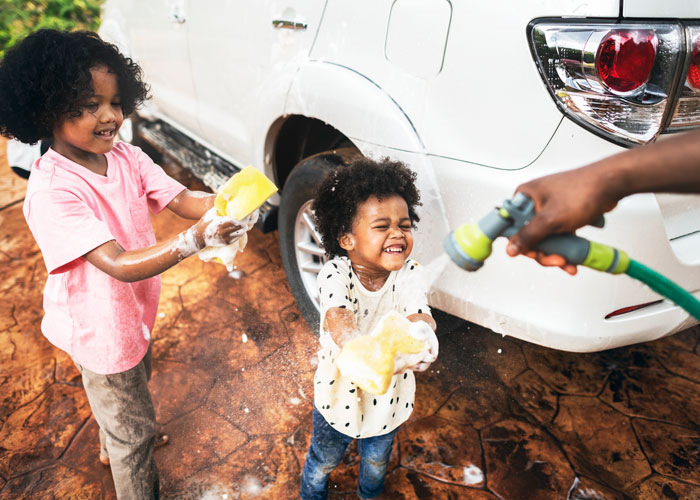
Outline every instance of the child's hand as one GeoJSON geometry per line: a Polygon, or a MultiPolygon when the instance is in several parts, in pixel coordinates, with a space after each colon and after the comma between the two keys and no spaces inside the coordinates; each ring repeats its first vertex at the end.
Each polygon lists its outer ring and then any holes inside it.
{"type": "Polygon", "coordinates": [[[415,364],[406,368],[418,372],[422,372],[427,370],[428,368],[437,358],[439,350],[439,342],[431,326],[424,321],[418,321],[416,322],[411,322],[409,329],[409,333],[412,337],[424,341],[427,345],[427,349],[422,353],[422,359],[415,364]]]}
{"type": "Polygon", "coordinates": [[[226,246],[234,242],[238,239],[250,228],[246,221],[242,224],[226,216],[217,216],[215,208],[211,208],[206,213],[190,230],[197,243],[198,248],[226,246]]]}

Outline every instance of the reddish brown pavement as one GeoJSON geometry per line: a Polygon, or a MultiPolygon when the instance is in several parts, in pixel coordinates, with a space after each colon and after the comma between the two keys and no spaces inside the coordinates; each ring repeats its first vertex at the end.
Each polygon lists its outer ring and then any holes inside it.
{"type": "MultiPolygon", "coordinates": [[[[438,314],[441,355],[430,371],[419,375],[415,413],[398,435],[387,480],[388,499],[500,499],[504,500],[595,499],[700,499],[700,332],[697,327],[660,341],[594,354],[576,354],[554,351],[501,336],[471,324],[438,314]]],[[[163,290],[154,338],[154,372],[151,384],[160,424],[172,441],[155,453],[161,477],[163,499],[295,499],[311,428],[312,381],[317,340],[297,311],[281,265],[276,233],[264,235],[254,230],[245,251],[236,258],[241,277],[232,279],[222,266],[191,258],[163,274],[163,290]]],[[[40,335],[41,297],[47,270],[20,211],[26,182],[11,173],[4,160],[4,143],[0,143],[0,430],[0,498],[115,499],[109,468],[99,465],[97,431],[76,369],[67,355],[52,346],[40,335]]],[[[331,499],[353,499],[359,463],[353,446],[331,478],[331,499]]],[[[153,219],[160,238],[185,229],[185,222],[166,212],[153,219]]]]}

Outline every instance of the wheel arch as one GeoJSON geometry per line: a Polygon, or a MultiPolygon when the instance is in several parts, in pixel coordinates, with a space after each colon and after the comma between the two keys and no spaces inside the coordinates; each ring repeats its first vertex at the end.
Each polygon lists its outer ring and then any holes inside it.
{"type": "Polygon", "coordinates": [[[371,154],[372,146],[377,146],[418,153],[424,152],[424,147],[412,122],[396,101],[384,90],[369,78],[347,67],[322,61],[309,61],[300,68],[291,83],[284,103],[284,114],[273,121],[268,130],[265,142],[265,156],[270,163],[278,185],[282,187],[293,167],[301,160],[317,153],[343,147],[354,147],[364,154],[371,154]]]}
{"type": "Polygon", "coordinates": [[[277,185],[284,189],[284,185],[289,175],[295,166],[303,160],[320,153],[341,148],[352,148],[359,150],[344,134],[332,126],[316,118],[299,115],[288,115],[278,120],[271,129],[271,135],[273,139],[269,141],[268,156],[273,163],[272,168],[277,185]]]}

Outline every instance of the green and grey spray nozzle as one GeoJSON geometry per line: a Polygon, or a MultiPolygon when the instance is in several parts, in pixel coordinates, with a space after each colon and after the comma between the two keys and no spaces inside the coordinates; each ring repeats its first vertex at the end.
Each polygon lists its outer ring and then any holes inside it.
{"type": "MultiPolygon", "coordinates": [[[[503,206],[492,211],[476,223],[463,224],[447,236],[444,242],[444,248],[452,260],[460,267],[468,271],[474,271],[480,268],[491,253],[493,241],[499,236],[510,237],[520,230],[535,214],[534,202],[523,193],[517,193],[512,199],[504,201],[503,206]]],[[[583,265],[595,269],[616,274],[624,272],[629,264],[628,255],[611,247],[590,241],[572,234],[559,234],[546,237],[536,248],[547,254],[561,254],[570,264],[583,265]]],[[[602,217],[594,225],[601,227],[605,224],[602,217]]]]}

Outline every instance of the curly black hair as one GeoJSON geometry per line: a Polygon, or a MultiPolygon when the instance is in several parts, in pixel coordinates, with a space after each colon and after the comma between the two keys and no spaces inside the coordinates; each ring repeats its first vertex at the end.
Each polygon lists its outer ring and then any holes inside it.
{"type": "Polygon", "coordinates": [[[347,164],[339,166],[325,175],[318,189],[312,205],[315,216],[316,227],[320,233],[325,254],[330,257],[347,255],[346,251],[340,247],[339,239],[342,235],[352,231],[353,224],[359,205],[374,195],[379,199],[395,194],[401,196],[407,203],[411,225],[415,228],[420,219],[416,212],[416,207],[421,205],[419,192],[416,186],[416,173],[410,170],[404,163],[386,158],[376,161],[370,158],[360,157],[347,164]]]}
{"type": "Polygon", "coordinates": [[[52,136],[54,130],[66,117],[81,113],[80,104],[93,95],[91,68],[103,65],[116,75],[123,113],[125,118],[148,97],[148,87],[142,80],[142,70],[135,62],[121,54],[116,46],[104,41],[94,32],[84,31],[67,32],[47,29],[42,29],[29,35],[7,52],[0,64],[0,135],[16,138],[23,142],[32,144],[52,136]]]}

